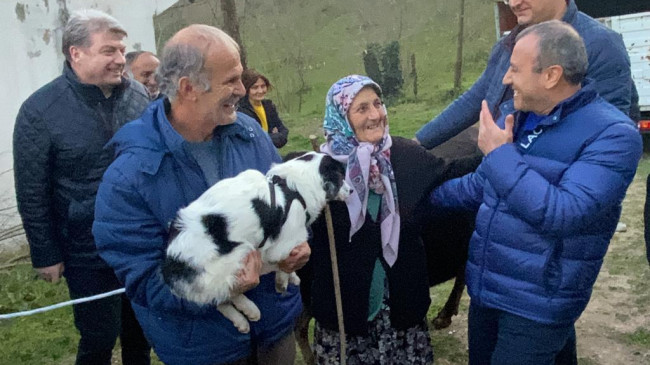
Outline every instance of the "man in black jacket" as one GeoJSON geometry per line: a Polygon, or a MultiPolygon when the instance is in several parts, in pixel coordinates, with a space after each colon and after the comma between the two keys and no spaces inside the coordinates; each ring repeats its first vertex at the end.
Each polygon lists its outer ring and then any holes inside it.
{"type": "MultiPolygon", "coordinates": [[[[91,230],[94,217],[95,198],[102,175],[111,162],[112,154],[102,148],[120,127],[128,121],[138,118],[149,102],[147,92],[141,84],[122,78],[125,46],[123,40],[127,33],[117,20],[102,12],[87,10],[73,14],[64,31],[62,45],[65,59],[63,74],[34,93],[23,103],[16,120],[13,142],[15,181],[18,207],[30,247],[32,263],[41,278],[49,282],[56,282],[65,275],[71,298],[80,298],[120,288],[120,284],[110,267],[98,256],[91,230]]],[[[127,298],[119,295],[73,306],[75,325],[81,334],[76,364],[110,364],[112,351],[119,334],[121,338],[123,364],[149,364],[150,348],[133,314],[127,298]]]]}
{"type": "Polygon", "coordinates": [[[134,51],[126,54],[125,57],[126,61],[125,68],[125,76],[134,79],[142,84],[147,88],[151,100],[156,100],[163,97],[159,89],[158,83],[156,79],[156,73],[157,69],[160,64],[160,60],[152,53],[147,51],[134,51]]]}

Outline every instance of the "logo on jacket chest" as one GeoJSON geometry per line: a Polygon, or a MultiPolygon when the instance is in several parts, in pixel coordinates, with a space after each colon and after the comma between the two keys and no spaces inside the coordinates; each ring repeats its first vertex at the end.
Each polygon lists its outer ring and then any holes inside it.
{"type": "Polygon", "coordinates": [[[539,127],[538,127],[533,130],[533,131],[528,133],[527,135],[523,137],[521,143],[520,141],[520,146],[525,149],[528,149],[537,138],[543,133],[543,129],[539,127]]]}

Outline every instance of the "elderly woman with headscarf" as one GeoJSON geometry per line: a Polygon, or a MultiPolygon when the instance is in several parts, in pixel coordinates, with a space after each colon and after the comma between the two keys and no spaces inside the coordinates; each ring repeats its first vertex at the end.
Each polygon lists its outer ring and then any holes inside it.
{"type": "MultiPolygon", "coordinates": [[[[411,140],[391,136],[379,85],[366,76],[350,75],[336,82],[327,93],[324,127],[327,142],[321,146],[321,151],[346,164],[346,180],[355,191],[345,202],[330,202],[332,213],[340,277],[345,329],[347,337],[347,356],[349,364],[428,364],[433,362],[433,351],[426,321],[426,315],[430,302],[426,255],[421,235],[426,197],[433,188],[446,180],[472,171],[476,164],[458,163],[448,165],[411,140]]],[[[311,309],[316,320],[314,346],[316,361],[320,364],[338,363],[340,355],[339,339],[327,229],[324,218],[320,217],[313,225],[311,268],[313,272],[311,309]]]]}

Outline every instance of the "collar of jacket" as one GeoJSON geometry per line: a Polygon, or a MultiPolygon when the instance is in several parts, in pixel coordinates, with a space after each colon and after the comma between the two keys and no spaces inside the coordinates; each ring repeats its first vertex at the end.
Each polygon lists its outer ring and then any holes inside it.
{"type": "MultiPolygon", "coordinates": [[[[547,126],[555,124],[563,120],[570,114],[590,103],[599,96],[595,89],[594,82],[589,79],[585,79],[580,90],[568,98],[562,101],[553,108],[546,118],[544,118],[537,126],[547,126]]],[[[515,125],[517,126],[524,122],[529,112],[516,111],[514,107],[514,100],[512,99],[500,105],[501,117],[498,124],[503,127],[503,119],[509,114],[515,114],[515,125]]]]}
{"type": "Polygon", "coordinates": [[[70,65],[68,61],[64,61],[64,68],[63,73],[67,81],[76,92],[83,98],[92,104],[105,101],[111,98],[117,98],[128,88],[130,81],[122,76],[122,83],[115,86],[110,98],[106,98],[101,89],[95,85],[82,83],[70,65]]]}
{"type": "MultiPolygon", "coordinates": [[[[241,98],[238,104],[238,109],[244,111],[246,111],[249,116],[251,116],[259,122],[257,115],[249,99],[249,95],[245,95],[245,96],[241,98]]],[[[267,112],[268,113],[269,104],[270,100],[268,99],[264,99],[261,101],[262,105],[267,112]]],[[[267,117],[268,119],[268,114],[267,117]]]]}
{"type": "MultiPolygon", "coordinates": [[[[154,122],[155,127],[160,131],[161,141],[168,151],[177,157],[186,160],[191,160],[184,149],[185,140],[172,126],[166,115],[171,112],[171,104],[168,98],[165,97],[152,103],[154,122]]],[[[244,126],[238,116],[237,120],[231,124],[216,127],[213,132],[213,139],[217,139],[219,143],[224,138],[238,138],[244,141],[249,142],[253,141],[255,136],[253,128],[244,126]]],[[[158,166],[153,166],[149,173],[154,174],[157,172],[158,166]]]]}
{"type": "Polygon", "coordinates": [[[568,0],[567,3],[567,9],[562,19],[565,22],[571,24],[575,21],[578,11],[577,5],[576,5],[574,0],[568,0]]]}
{"type": "Polygon", "coordinates": [[[254,110],[251,103],[250,102],[249,97],[250,96],[246,95],[245,96],[241,98],[238,104],[238,107],[241,109],[246,110],[252,112],[254,112],[254,110]]]}

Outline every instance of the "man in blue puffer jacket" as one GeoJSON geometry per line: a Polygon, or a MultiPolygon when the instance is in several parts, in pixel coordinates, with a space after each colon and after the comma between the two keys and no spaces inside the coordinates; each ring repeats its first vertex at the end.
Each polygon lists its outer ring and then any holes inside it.
{"type": "Polygon", "coordinates": [[[501,39],[493,48],[485,70],[472,87],[444,110],[441,114],[423,126],[416,134],[416,139],[428,149],[433,148],[448,140],[477,122],[479,118],[481,100],[485,99],[491,112],[497,115],[501,104],[512,99],[512,90],[501,82],[509,66],[509,61],[516,36],[528,26],[553,19],[561,20],[572,25],[585,41],[589,61],[587,77],[593,80],[596,91],[605,99],[627,115],[630,111],[631,97],[634,86],[631,77],[629,58],[621,36],[577,9],[574,0],[508,0],[507,2],[517,18],[518,25],[506,36],[501,39]]]}
{"type": "Polygon", "coordinates": [[[471,209],[478,210],[475,229],[470,244],[466,273],[468,290],[471,300],[469,318],[469,344],[470,364],[577,364],[574,323],[586,307],[610,240],[614,233],[625,193],[634,176],[642,150],[641,138],[627,116],[599,96],[592,83],[583,81],[587,68],[587,53],[583,42],[575,30],[565,23],[554,20],[530,27],[518,35],[504,83],[513,89],[513,99],[503,105],[496,125],[485,101],[482,106],[479,130],[479,147],[486,156],[476,172],[443,184],[431,196],[432,203],[438,207],[471,209]]]}
{"type": "MultiPolygon", "coordinates": [[[[262,364],[291,364],[295,356],[293,325],[302,308],[298,287],[290,287],[286,294],[276,294],[273,273],[259,278],[260,258],[256,252],[247,258],[246,269],[239,278],[239,292],[244,292],[261,310],[261,320],[251,323],[251,333],[243,334],[212,305],[200,306],[174,296],[162,279],[161,268],[168,239],[168,227],[178,210],[192,202],[217,181],[234,176],[245,169],[256,169],[265,173],[273,162],[280,162],[280,158],[269,137],[254,120],[235,111],[236,102],[246,93],[241,82],[242,68],[237,44],[218,28],[202,25],[193,25],[178,32],[165,46],[159,71],[161,76],[161,91],[168,97],[152,103],[141,118],[124,126],[109,143],[116,151],[116,159],[107,170],[97,196],[93,231],[100,255],[115,271],[117,276],[125,285],[127,294],[147,338],[162,361],[167,364],[192,365],[247,364],[252,357],[262,364]],[[253,290],[245,290],[260,282],[253,290]]],[[[305,264],[310,254],[309,246],[305,243],[293,250],[291,256],[280,264],[281,269],[292,272],[305,264]]]]}

